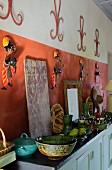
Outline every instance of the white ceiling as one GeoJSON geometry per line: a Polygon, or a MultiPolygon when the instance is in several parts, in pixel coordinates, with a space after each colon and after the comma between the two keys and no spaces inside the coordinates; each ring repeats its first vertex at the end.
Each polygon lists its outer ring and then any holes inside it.
{"type": "Polygon", "coordinates": [[[108,18],[112,21],[112,0],[93,0],[97,6],[101,9],[108,18]]]}

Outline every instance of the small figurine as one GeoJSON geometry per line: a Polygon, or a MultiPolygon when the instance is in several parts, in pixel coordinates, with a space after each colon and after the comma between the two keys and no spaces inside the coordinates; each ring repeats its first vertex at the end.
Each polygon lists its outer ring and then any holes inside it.
{"type": "Polygon", "coordinates": [[[16,65],[17,61],[15,57],[13,57],[13,55],[16,51],[16,48],[12,43],[10,39],[11,38],[5,37],[4,37],[2,42],[3,46],[6,51],[6,55],[4,60],[3,63],[2,77],[3,81],[3,87],[0,89],[5,90],[7,90],[6,86],[9,85],[11,88],[12,86],[12,79],[16,71],[16,65]]]}

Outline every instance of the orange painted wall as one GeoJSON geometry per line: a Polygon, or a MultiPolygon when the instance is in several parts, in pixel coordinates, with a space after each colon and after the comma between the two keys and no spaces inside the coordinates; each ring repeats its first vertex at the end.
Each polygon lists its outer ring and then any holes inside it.
{"type": "MultiPolygon", "coordinates": [[[[28,117],[27,113],[26,94],[25,89],[24,70],[24,66],[23,64],[26,57],[34,58],[44,60],[46,60],[47,63],[48,73],[49,91],[50,105],[51,106],[56,103],[60,103],[64,108],[64,98],[63,81],[64,79],[73,80],[77,80],[79,79],[80,69],[79,61],[80,57],[60,50],[59,51],[60,56],[64,64],[63,74],[59,76],[59,80],[57,84],[57,88],[54,90],[51,89],[51,76],[55,62],[53,55],[55,49],[46,45],[41,44],[25,38],[9,33],[1,30],[0,33],[0,83],[0,87],[2,87],[2,67],[5,54],[5,51],[2,45],[2,41],[3,37],[8,35],[9,36],[13,39],[16,44],[17,48],[17,52],[15,53],[15,57],[18,57],[17,68],[16,74],[15,75],[13,79],[13,87],[8,87],[6,91],[4,91],[0,89],[0,126],[6,134],[6,139],[11,140],[18,137],[23,132],[27,132],[28,134],[28,117]]],[[[83,100],[84,102],[86,98],[90,93],[90,91],[92,87],[95,83],[95,78],[94,74],[95,70],[95,61],[90,60],[84,58],[85,66],[85,71],[84,69],[85,75],[89,74],[85,78],[83,86],[83,100]]],[[[108,65],[103,63],[97,62],[99,64],[100,70],[102,73],[100,77],[100,84],[101,82],[103,87],[106,82],[107,82],[108,70],[108,65]]],[[[106,107],[106,93],[104,96],[105,98],[104,107],[106,107]]]]}

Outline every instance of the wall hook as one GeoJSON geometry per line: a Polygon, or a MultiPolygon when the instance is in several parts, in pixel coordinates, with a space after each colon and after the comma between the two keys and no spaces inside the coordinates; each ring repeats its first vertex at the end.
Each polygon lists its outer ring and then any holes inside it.
{"type": "Polygon", "coordinates": [[[98,45],[100,45],[99,38],[99,32],[97,28],[95,31],[96,40],[95,38],[94,42],[96,43],[96,47],[95,56],[99,57],[100,55],[98,52],[98,45]]]}
{"type": "Polygon", "coordinates": [[[77,48],[80,52],[82,50],[84,53],[86,51],[86,47],[84,45],[83,47],[83,42],[84,34],[86,37],[86,34],[83,29],[84,27],[84,20],[83,16],[80,16],[80,30],[77,31],[80,33],[80,41],[81,39],[80,48],[78,43],[77,48]]]}
{"type": "MultiPolygon", "coordinates": [[[[22,24],[23,20],[22,15],[21,14],[17,14],[18,19],[19,17],[19,22],[16,21],[13,14],[12,9],[13,9],[12,6],[12,0],[8,0],[8,10],[6,15],[5,16],[3,15],[0,16],[0,19],[3,19],[4,20],[8,18],[11,13],[11,16],[15,24],[19,26],[22,24]]],[[[2,11],[4,7],[3,6],[3,5],[0,4],[0,6],[2,9],[2,11]]]]}
{"type": "Polygon", "coordinates": [[[59,34],[59,25],[61,20],[63,24],[63,20],[64,21],[62,17],[60,17],[60,12],[61,4],[61,0],[59,0],[59,4],[58,11],[57,10],[56,4],[56,0],[54,0],[54,12],[53,10],[49,13],[52,14],[53,14],[55,19],[56,25],[56,31],[55,35],[53,35],[54,29],[51,30],[50,33],[51,38],[54,39],[57,37],[59,38],[57,39],[61,42],[63,39],[63,34],[59,34]]]}

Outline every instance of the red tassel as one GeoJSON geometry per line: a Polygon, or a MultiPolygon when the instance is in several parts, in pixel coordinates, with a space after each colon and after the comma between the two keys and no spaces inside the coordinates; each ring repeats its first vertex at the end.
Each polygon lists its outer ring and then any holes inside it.
{"type": "Polygon", "coordinates": [[[52,77],[52,88],[53,90],[56,86],[56,76],[54,71],[53,70],[52,77]]]}

